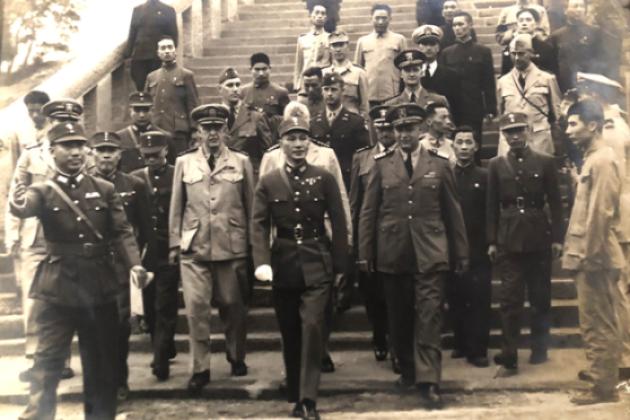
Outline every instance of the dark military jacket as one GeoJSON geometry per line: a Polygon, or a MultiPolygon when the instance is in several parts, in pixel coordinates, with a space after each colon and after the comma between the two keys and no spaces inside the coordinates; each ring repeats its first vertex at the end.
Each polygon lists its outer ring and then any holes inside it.
{"type": "Polygon", "coordinates": [[[562,243],[563,225],[561,200],[554,158],[533,151],[528,148],[520,158],[510,151],[506,156],[498,156],[491,159],[488,166],[487,223],[487,243],[496,245],[502,253],[543,251],[549,249],[551,242],[562,243]],[[547,204],[550,209],[551,222],[544,208],[547,204]]]}
{"type": "Polygon", "coordinates": [[[121,145],[122,151],[121,160],[119,164],[119,169],[127,174],[145,166],[144,158],[142,156],[139,149],[139,137],[142,132],[156,130],[161,131],[160,129],[151,125],[142,130],[132,124],[116,132],[116,133],[121,139],[121,145]]]}
{"type": "Polygon", "coordinates": [[[173,134],[177,132],[188,133],[194,125],[190,117],[190,113],[199,103],[198,93],[193,73],[187,69],[176,65],[170,68],[164,66],[150,73],[147,77],[144,90],[154,98],[152,116],[152,124],[173,134]]]}
{"type": "Polygon", "coordinates": [[[487,185],[487,169],[478,166],[473,162],[464,168],[456,164],[454,170],[458,194],[460,198],[460,202],[465,224],[469,247],[469,252],[471,265],[488,261],[488,257],[487,253],[488,245],[486,238],[486,207],[487,185]]]}
{"type": "Polygon", "coordinates": [[[255,191],[251,226],[254,266],[270,264],[274,272],[273,287],[288,288],[301,288],[332,281],[334,274],[344,272],[347,257],[348,235],[339,187],[333,176],[323,168],[307,164],[294,171],[286,166],[274,170],[261,177],[255,191]],[[332,231],[332,245],[326,235],[324,225],[325,214],[329,215],[332,231]],[[299,241],[292,235],[299,224],[306,239],[299,241]],[[276,229],[277,235],[270,249],[270,235],[272,227],[276,229]]]}
{"type": "Polygon", "coordinates": [[[127,219],[122,201],[111,183],[89,175],[80,174],[72,179],[57,172],[53,179],[77,206],[82,210],[102,236],[102,240],[82,221],[50,186],[42,182],[31,185],[27,190],[25,203],[21,207],[11,202],[11,213],[20,218],[37,217],[41,220],[48,251],[48,255],[38,267],[30,293],[30,297],[66,306],[93,306],[112,301],[120,290],[110,252],[102,252],[111,245],[127,270],[140,262],[140,256],[133,230],[127,219]]]}
{"type": "Polygon", "coordinates": [[[289,95],[286,89],[275,83],[269,82],[268,84],[258,87],[251,83],[246,84],[242,89],[243,101],[248,108],[256,109],[257,111],[265,113],[270,116],[282,116],[285,107],[290,101],[289,95]]]}
{"type": "Polygon", "coordinates": [[[441,52],[439,62],[456,72],[460,81],[461,94],[458,109],[460,121],[455,120],[455,124],[471,123],[480,119],[489,113],[496,114],[497,106],[494,70],[492,51],[487,47],[470,40],[465,43],[457,42],[441,52]]]}
{"type": "Polygon", "coordinates": [[[378,145],[374,145],[357,150],[353,157],[351,173],[351,179],[349,195],[349,199],[352,218],[352,226],[355,233],[354,238],[355,248],[358,248],[358,232],[359,218],[369,174],[374,166],[374,156],[379,153],[379,149],[378,145]]]}
{"type": "Polygon", "coordinates": [[[359,219],[359,260],[374,263],[377,271],[391,274],[442,271],[450,269],[450,256],[456,261],[468,260],[468,246],[465,227],[456,189],[453,173],[448,160],[438,156],[433,152],[421,148],[416,167],[410,179],[405,168],[403,158],[399,150],[395,149],[375,155],[375,165],[370,174],[359,219]]]}
{"type": "Polygon", "coordinates": [[[150,219],[153,232],[154,230],[155,241],[153,245],[149,244],[143,262],[147,269],[154,269],[159,266],[168,264],[169,242],[169,230],[168,228],[169,212],[174,172],[174,166],[167,164],[160,169],[154,170],[147,167],[134,171],[132,175],[144,180],[147,186],[150,203],[150,211],[144,217],[150,219]]]}
{"type": "Polygon", "coordinates": [[[366,127],[364,118],[342,107],[332,124],[329,124],[326,114],[326,110],[316,115],[311,118],[310,126],[311,136],[315,139],[329,146],[334,150],[340,165],[343,176],[344,184],[348,191],[350,187],[350,175],[353,155],[359,149],[370,144],[369,133],[366,127]]]}
{"type": "Polygon", "coordinates": [[[239,151],[246,153],[249,157],[256,175],[257,175],[263,155],[267,149],[274,144],[274,140],[269,120],[264,113],[259,112],[254,108],[247,107],[242,101],[235,117],[234,122],[232,126],[229,130],[229,138],[226,142],[227,146],[239,151]]]}
{"type": "Polygon", "coordinates": [[[131,21],[125,53],[125,57],[132,57],[133,59],[140,60],[158,59],[157,52],[157,44],[162,36],[171,36],[177,45],[178,35],[176,15],[174,8],[159,1],[154,0],[150,0],[134,8],[131,21]]]}
{"type": "MultiPolygon", "coordinates": [[[[149,247],[154,246],[155,236],[150,217],[146,217],[151,214],[151,206],[149,200],[149,194],[148,187],[145,181],[132,175],[119,171],[110,176],[103,175],[93,170],[92,175],[107,181],[113,183],[115,190],[121,198],[128,222],[130,223],[134,231],[141,254],[144,254],[149,247]]],[[[126,284],[129,279],[128,271],[118,258],[116,262],[117,269],[121,283],[126,284]]]]}

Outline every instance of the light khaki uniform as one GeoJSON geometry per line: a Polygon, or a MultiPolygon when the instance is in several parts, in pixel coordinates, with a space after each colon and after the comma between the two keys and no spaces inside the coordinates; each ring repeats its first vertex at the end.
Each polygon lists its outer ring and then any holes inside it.
{"type": "Polygon", "coordinates": [[[330,65],[330,56],[328,39],[329,33],[322,29],[319,33],[312,30],[307,33],[302,34],[298,37],[297,44],[293,82],[295,89],[299,91],[302,86],[302,72],[310,67],[318,67],[323,68],[330,65]]]}
{"type": "Polygon", "coordinates": [[[252,166],[247,156],[223,146],[215,161],[215,168],[211,171],[208,161],[208,156],[202,148],[198,148],[177,158],[174,176],[169,218],[169,248],[180,247],[180,268],[189,329],[193,374],[210,369],[210,320],[211,302],[218,306],[220,316],[225,325],[227,359],[231,362],[242,362],[245,357],[246,326],[249,292],[247,261],[250,246],[248,223],[250,217],[254,183],[252,166]]]}
{"type": "Polygon", "coordinates": [[[343,105],[349,110],[359,114],[367,119],[369,112],[368,90],[369,90],[367,74],[365,70],[358,66],[353,64],[347,59],[343,66],[332,65],[323,69],[321,73],[325,74],[334,72],[341,75],[344,82],[343,105]]]}

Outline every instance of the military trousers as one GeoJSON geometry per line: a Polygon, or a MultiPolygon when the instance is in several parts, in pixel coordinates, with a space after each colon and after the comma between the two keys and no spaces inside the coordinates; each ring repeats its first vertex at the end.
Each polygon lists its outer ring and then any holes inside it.
{"type": "Polygon", "coordinates": [[[489,341],[491,306],[491,282],[492,270],[489,260],[478,263],[472,264],[469,270],[463,274],[449,273],[449,279],[446,286],[449,315],[454,337],[454,349],[458,350],[470,358],[487,357],[487,352],[489,341]]]}
{"type": "Polygon", "coordinates": [[[581,331],[589,361],[589,371],[594,380],[593,385],[595,390],[604,393],[609,393],[613,391],[617,382],[617,376],[621,350],[621,343],[620,326],[615,308],[621,298],[618,284],[619,270],[603,270],[601,271],[577,271],[575,278],[578,296],[578,306],[581,331]]]}
{"type": "Polygon", "coordinates": [[[65,361],[69,354],[74,333],[77,332],[78,336],[83,378],[84,413],[85,419],[94,420],[114,419],[116,414],[116,388],[117,376],[115,366],[117,358],[117,342],[118,316],[116,303],[112,302],[93,307],[69,307],[39,300],[40,309],[36,321],[38,325],[38,343],[33,370],[28,404],[20,419],[54,419],[56,411],[57,388],[65,361]]]}
{"type": "Polygon", "coordinates": [[[47,255],[45,249],[35,248],[30,249],[25,249],[21,250],[18,257],[14,258],[15,272],[17,278],[20,283],[23,313],[23,317],[25,336],[25,353],[26,357],[31,358],[35,353],[37,346],[37,325],[36,320],[39,306],[38,301],[29,297],[30,289],[36,272],[40,262],[44,260],[47,255]]]}
{"type": "Polygon", "coordinates": [[[384,293],[383,278],[377,273],[358,272],[359,284],[359,288],[363,297],[366,314],[372,330],[372,344],[379,348],[387,348],[388,344],[387,336],[388,334],[388,323],[387,308],[384,293]]]}
{"type": "Polygon", "coordinates": [[[225,328],[226,352],[227,360],[231,363],[244,361],[246,350],[246,332],[249,297],[249,285],[247,269],[247,259],[243,258],[221,261],[197,261],[189,256],[182,255],[180,259],[180,266],[182,283],[188,323],[192,363],[192,372],[197,373],[210,369],[210,362],[211,304],[216,305],[221,319],[225,328]]]}
{"type": "Polygon", "coordinates": [[[626,259],[626,266],[620,273],[619,281],[617,283],[619,291],[619,299],[617,299],[615,308],[617,313],[619,324],[622,343],[620,366],[624,368],[630,368],[630,297],[627,292],[630,282],[630,243],[621,243],[626,259]]]}
{"type": "Polygon", "coordinates": [[[526,289],[530,310],[531,352],[546,352],[549,342],[551,295],[551,250],[548,251],[521,253],[512,253],[501,255],[498,260],[496,266],[501,282],[499,294],[503,340],[502,349],[508,365],[517,365],[517,352],[519,343],[526,289]]]}
{"type": "Polygon", "coordinates": [[[443,320],[442,307],[444,292],[444,282],[447,274],[443,272],[432,272],[428,273],[402,274],[378,273],[382,277],[387,306],[389,326],[390,340],[395,354],[399,361],[402,378],[420,384],[432,383],[439,384],[441,379],[441,333],[443,320]]]}
{"type": "Polygon", "coordinates": [[[297,402],[307,398],[316,402],[321,373],[321,361],[323,354],[323,341],[326,306],[330,300],[332,281],[301,288],[273,288],[273,295],[274,307],[282,338],[283,350],[283,358],[285,366],[288,396],[288,402],[297,402]]]}
{"type": "Polygon", "coordinates": [[[176,351],[174,340],[176,330],[178,310],[178,291],[180,276],[179,268],[175,265],[161,264],[155,272],[154,287],[154,303],[155,323],[153,339],[154,362],[156,366],[163,366],[167,365],[169,360],[175,357],[176,351]]]}

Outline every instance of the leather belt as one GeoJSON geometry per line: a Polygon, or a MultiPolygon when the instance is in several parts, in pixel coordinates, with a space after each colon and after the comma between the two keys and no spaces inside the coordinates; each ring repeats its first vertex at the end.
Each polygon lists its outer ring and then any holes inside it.
{"type": "Polygon", "coordinates": [[[278,238],[295,240],[298,244],[307,239],[317,239],[325,235],[325,231],[323,227],[319,228],[311,227],[303,227],[299,222],[294,228],[277,227],[277,236],[278,238]]]}
{"type": "Polygon", "coordinates": [[[105,256],[111,251],[108,245],[104,243],[63,243],[47,242],[47,250],[49,254],[60,256],[72,256],[95,257],[105,256]]]}
{"type": "Polygon", "coordinates": [[[501,209],[507,209],[514,208],[522,210],[527,209],[543,209],[545,204],[543,200],[529,200],[524,197],[520,196],[512,200],[501,200],[501,209]]]}

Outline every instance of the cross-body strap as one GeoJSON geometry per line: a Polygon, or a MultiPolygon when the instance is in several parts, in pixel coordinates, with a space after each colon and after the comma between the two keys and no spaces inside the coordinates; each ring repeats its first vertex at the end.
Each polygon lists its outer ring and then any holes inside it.
{"type": "Polygon", "coordinates": [[[87,216],[54,181],[50,180],[46,180],[45,184],[51,187],[59,196],[70,208],[77,216],[81,218],[97,238],[101,242],[104,238],[102,235],[92,222],[87,216]]]}

